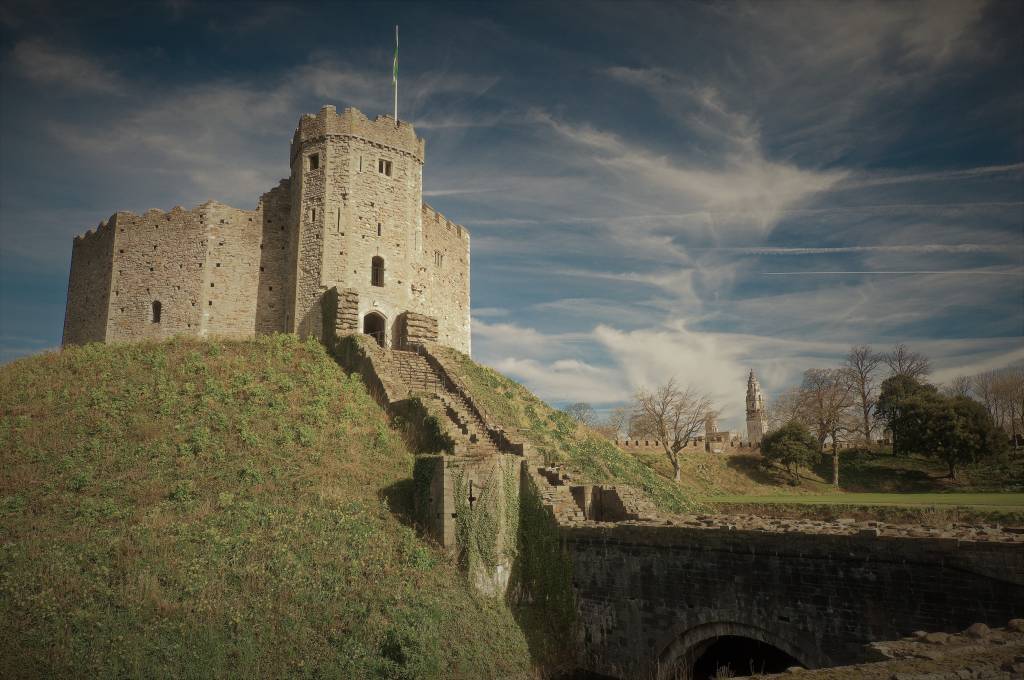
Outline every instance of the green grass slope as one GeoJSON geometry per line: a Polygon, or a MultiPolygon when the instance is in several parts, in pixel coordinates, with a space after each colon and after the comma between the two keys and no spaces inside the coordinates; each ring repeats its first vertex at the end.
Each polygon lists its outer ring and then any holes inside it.
{"type": "Polygon", "coordinates": [[[319,345],[274,335],[251,342],[96,345],[33,357],[0,368],[0,677],[329,677],[348,678],[533,677],[527,642],[505,605],[474,597],[452,561],[418,537],[382,499],[399,496],[414,462],[358,379],[346,376],[319,345]]]}
{"type": "Polygon", "coordinates": [[[608,439],[577,423],[563,412],[550,407],[521,385],[488,367],[478,364],[462,353],[448,348],[438,348],[458,370],[461,377],[475,398],[488,414],[509,431],[524,437],[533,444],[549,464],[565,464],[569,469],[577,471],[587,480],[595,483],[626,484],[642,489],[659,510],[672,513],[691,512],[699,507],[688,489],[663,476],[631,454],[623,452],[608,439]]]}

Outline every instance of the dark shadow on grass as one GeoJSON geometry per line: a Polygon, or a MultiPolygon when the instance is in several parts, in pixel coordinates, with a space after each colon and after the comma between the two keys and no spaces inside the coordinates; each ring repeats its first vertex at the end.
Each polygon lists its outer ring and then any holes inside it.
{"type": "MultiPolygon", "coordinates": [[[[757,484],[783,487],[790,486],[792,478],[789,473],[782,469],[772,466],[759,456],[751,455],[732,455],[726,461],[727,467],[745,476],[757,484]]],[[[799,476],[810,481],[815,481],[808,477],[799,476]]]]}
{"type": "MultiPolygon", "coordinates": [[[[931,492],[949,490],[949,480],[941,474],[934,474],[915,466],[915,459],[911,458],[895,459],[891,456],[882,456],[853,452],[839,452],[840,467],[839,480],[841,490],[852,492],[931,492]],[[903,465],[897,464],[899,460],[906,461],[903,465]]],[[[812,469],[823,479],[832,481],[832,453],[826,453],[812,469]]]]}
{"type": "Polygon", "coordinates": [[[414,480],[410,478],[398,481],[382,489],[378,495],[386,503],[389,510],[404,524],[419,530],[415,519],[414,506],[414,480]]]}

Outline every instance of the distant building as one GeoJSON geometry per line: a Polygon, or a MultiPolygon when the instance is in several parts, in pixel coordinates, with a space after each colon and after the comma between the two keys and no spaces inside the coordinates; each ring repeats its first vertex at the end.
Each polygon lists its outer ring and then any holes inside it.
{"type": "Polygon", "coordinates": [[[767,430],[767,419],[763,395],[758,381],[752,369],[748,377],[746,397],[746,412],[747,434],[748,440],[751,445],[759,445],[767,430]]]}

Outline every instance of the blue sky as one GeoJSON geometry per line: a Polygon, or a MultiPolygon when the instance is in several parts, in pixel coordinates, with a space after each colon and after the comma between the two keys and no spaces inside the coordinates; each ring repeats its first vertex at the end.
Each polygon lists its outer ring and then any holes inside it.
{"type": "Polygon", "coordinates": [[[72,238],[116,211],[195,205],[212,198],[246,209],[288,172],[287,149],[297,118],[323,105],[356,106],[371,116],[391,109],[390,68],[394,23],[402,25],[400,113],[426,139],[425,200],[473,232],[473,354],[556,402],[583,400],[605,409],[672,375],[712,393],[728,425],[740,427],[746,369],[755,368],[770,395],[798,381],[803,368],[834,364],[851,344],[903,342],[933,358],[935,381],[1024,361],[1024,16],[1019,2],[860,2],[307,4],[154,2],[143,4],[34,2],[4,2],[0,17],[0,361],[55,347],[60,341],[72,238]]]}

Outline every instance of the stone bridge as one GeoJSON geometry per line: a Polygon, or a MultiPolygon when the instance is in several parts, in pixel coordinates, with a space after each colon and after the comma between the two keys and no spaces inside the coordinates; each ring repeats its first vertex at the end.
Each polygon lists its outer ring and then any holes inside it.
{"type": "Polygon", "coordinates": [[[672,520],[620,522],[559,522],[564,544],[572,560],[578,607],[581,666],[594,674],[625,678],[710,678],[719,664],[729,661],[737,674],[777,671],[796,665],[813,668],[864,662],[866,642],[899,638],[918,630],[957,632],[978,621],[997,626],[1024,613],[1024,536],[981,527],[948,531],[871,523],[771,520],[717,516],[691,516],[672,520]]]}

